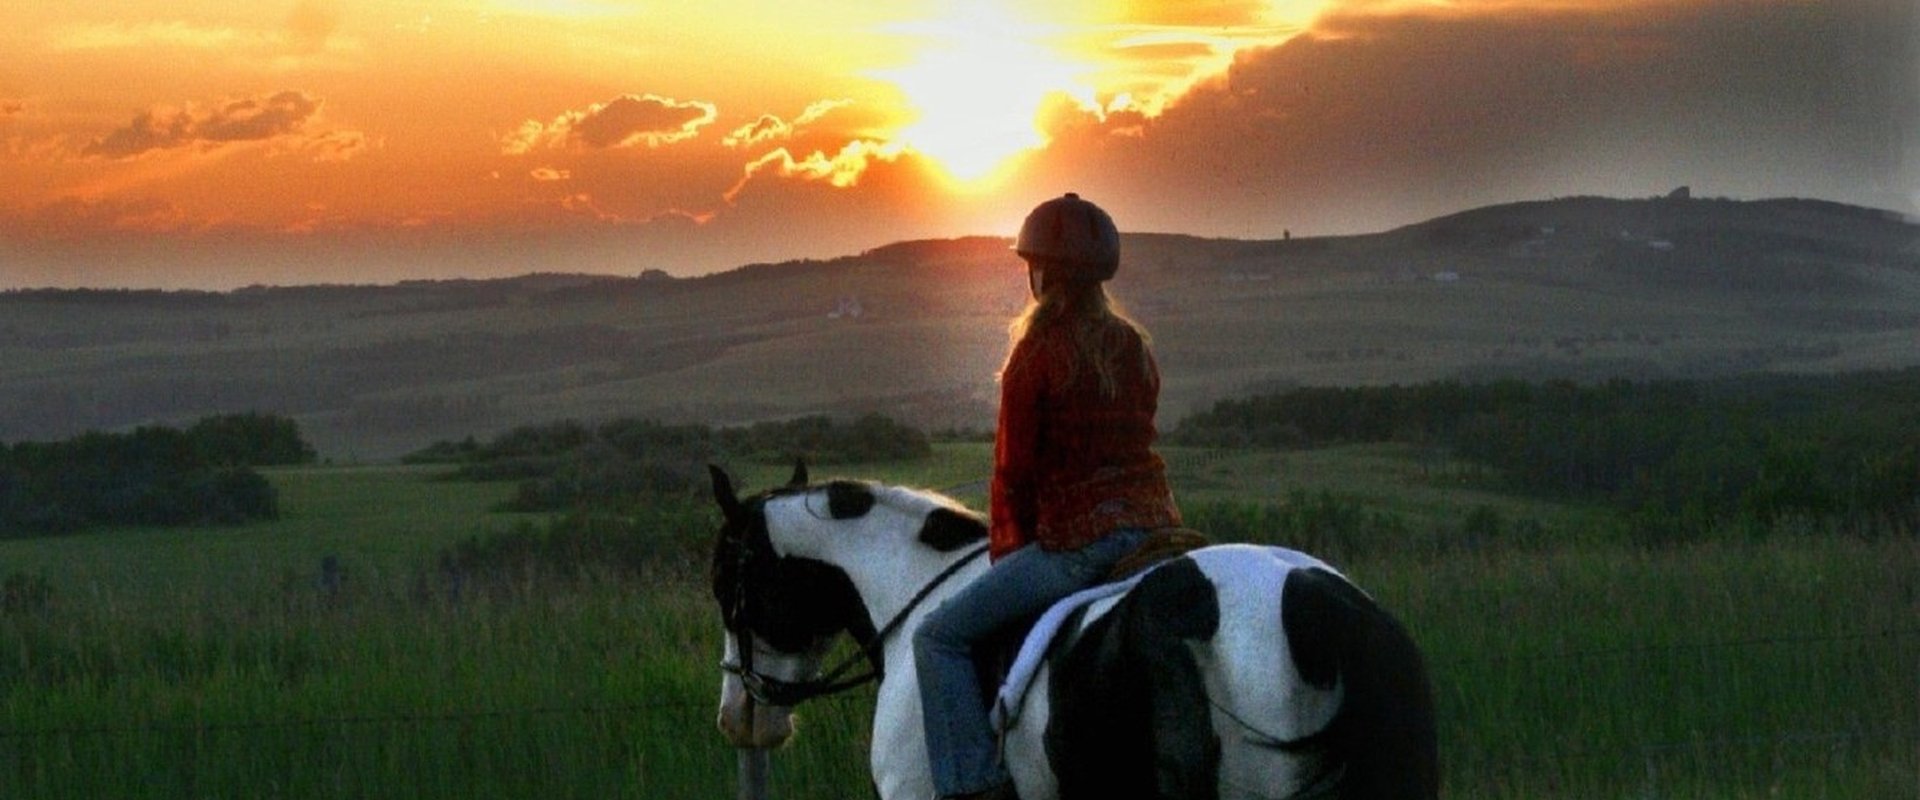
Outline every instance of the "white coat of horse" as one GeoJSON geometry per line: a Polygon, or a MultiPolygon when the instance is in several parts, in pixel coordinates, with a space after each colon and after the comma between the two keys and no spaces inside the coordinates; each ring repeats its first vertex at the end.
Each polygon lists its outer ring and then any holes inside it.
{"type": "MultiPolygon", "coordinates": [[[[1438,773],[1431,691],[1420,655],[1402,627],[1336,571],[1311,556],[1281,548],[1222,544],[1164,562],[1127,593],[1097,602],[1073,614],[1050,648],[1003,741],[1004,757],[1022,800],[1153,798],[1164,800],[1277,800],[1284,798],[1424,798],[1438,796],[1438,773]]],[[[930,611],[988,568],[980,515],[937,493],[851,480],[808,486],[803,466],[788,486],[741,500],[724,471],[713,468],[714,494],[726,520],[715,549],[713,587],[727,630],[718,725],[735,748],[774,748],[790,738],[792,705],[858,682],[848,669],[870,669],[879,682],[869,763],[882,800],[933,800],[910,634],[930,611]],[[865,656],[820,674],[825,656],[841,633],[851,633],[865,656]]]]}

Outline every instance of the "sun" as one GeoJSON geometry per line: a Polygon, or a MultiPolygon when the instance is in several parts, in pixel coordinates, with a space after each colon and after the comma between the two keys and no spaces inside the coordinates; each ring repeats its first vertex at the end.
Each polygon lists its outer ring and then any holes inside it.
{"type": "Polygon", "coordinates": [[[963,10],[962,15],[900,28],[905,33],[926,42],[913,63],[900,68],[874,72],[875,77],[894,83],[905,96],[915,120],[895,134],[900,142],[935,161],[957,183],[963,186],[988,182],[1015,157],[1046,144],[1046,138],[1035,120],[1046,97],[1063,91],[1078,95],[1074,79],[1086,69],[1058,55],[1043,44],[1047,31],[1015,17],[1006,10],[984,5],[963,10]]]}

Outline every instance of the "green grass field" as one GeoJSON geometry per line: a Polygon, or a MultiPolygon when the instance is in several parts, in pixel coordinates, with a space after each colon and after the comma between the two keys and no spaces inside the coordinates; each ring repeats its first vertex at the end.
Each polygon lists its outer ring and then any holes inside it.
{"type": "MultiPolygon", "coordinates": [[[[10,599],[0,620],[0,797],[144,797],[723,797],[732,794],[732,756],[711,728],[720,632],[696,561],[669,561],[645,580],[609,573],[558,586],[532,582],[517,591],[452,597],[418,582],[442,548],[519,520],[489,511],[512,487],[438,481],[418,469],[372,467],[275,471],[284,517],[276,523],[203,531],[124,530],[0,543],[0,574],[45,578],[45,602],[10,599]],[[319,590],[320,559],[334,555],[346,571],[337,595],[319,590]]],[[[1757,797],[1914,798],[1920,786],[1920,541],[1781,535],[1648,550],[1626,543],[1602,512],[1493,493],[1407,449],[1380,447],[1282,454],[1172,450],[1168,454],[1184,504],[1284,503],[1289,491],[1328,492],[1400,523],[1340,567],[1403,618],[1427,653],[1438,693],[1447,794],[1452,797],[1757,797]],[[1526,538],[1435,548],[1482,507],[1533,532],[1526,538]]],[[[801,737],[774,757],[774,791],[779,798],[834,800],[868,796],[864,748],[868,694],[857,692],[804,709],[801,737]]],[[[947,443],[928,461],[814,471],[948,489],[979,504],[987,446],[947,443]]],[[[742,485],[756,489],[784,481],[786,468],[736,465],[742,485]]]]}

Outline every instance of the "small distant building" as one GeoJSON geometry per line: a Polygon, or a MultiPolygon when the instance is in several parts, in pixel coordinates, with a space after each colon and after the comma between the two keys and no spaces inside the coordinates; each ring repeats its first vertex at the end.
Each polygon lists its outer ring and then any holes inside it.
{"type": "Polygon", "coordinates": [[[857,296],[841,297],[835,309],[829,312],[827,316],[831,319],[858,319],[864,315],[864,307],[857,296]]]}

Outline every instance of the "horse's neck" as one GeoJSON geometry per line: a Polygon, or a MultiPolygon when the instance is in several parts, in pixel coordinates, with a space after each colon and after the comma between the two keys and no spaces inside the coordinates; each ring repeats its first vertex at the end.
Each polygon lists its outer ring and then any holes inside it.
{"type": "Polygon", "coordinates": [[[975,558],[957,571],[947,574],[949,569],[969,555],[972,547],[945,554],[920,546],[904,546],[894,551],[861,559],[843,567],[866,607],[876,630],[884,627],[903,614],[909,615],[883,644],[890,647],[909,638],[916,619],[933,610],[981,573],[988,566],[985,557],[975,558]],[[917,597],[919,604],[910,608],[917,597]]]}
{"type": "Polygon", "coordinates": [[[903,552],[886,559],[870,559],[860,570],[847,570],[878,630],[905,614],[897,628],[887,635],[880,647],[885,665],[875,709],[870,760],[876,791],[884,797],[925,797],[933,795],[932,775],[928,762],[915,657],[912,642],[913,633],[926,616],[984,572],[989,562],[980,556],[940,580],[954,563],[966,557],[972,548],[942,554],[922,547],[919,553],[903,552]],[[916,607],[908,607],[934,581],[942,581],[927,592],[916,607]]]}

